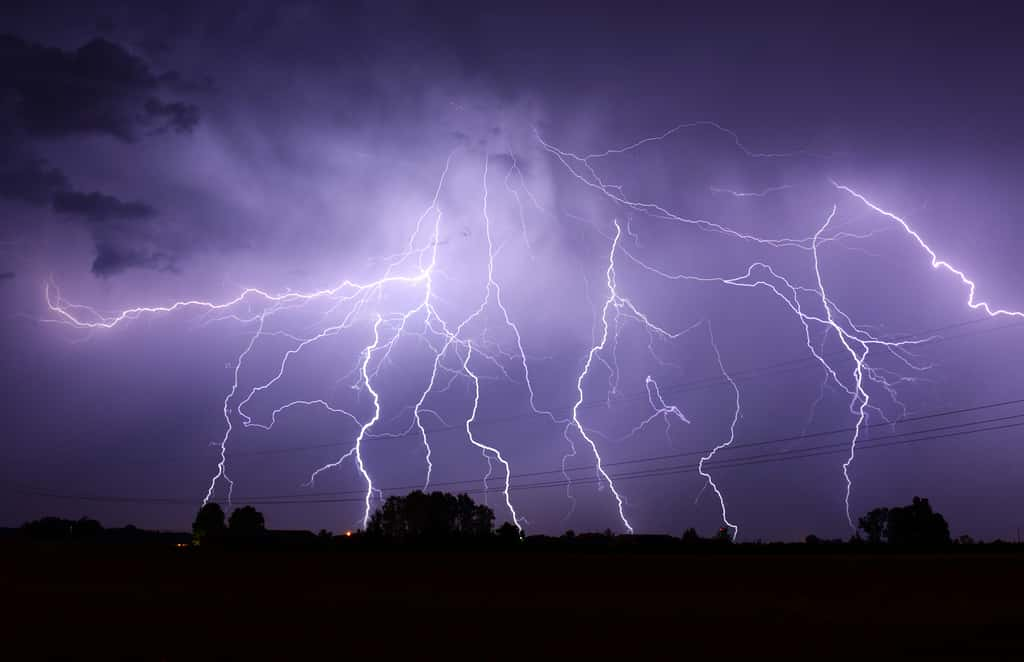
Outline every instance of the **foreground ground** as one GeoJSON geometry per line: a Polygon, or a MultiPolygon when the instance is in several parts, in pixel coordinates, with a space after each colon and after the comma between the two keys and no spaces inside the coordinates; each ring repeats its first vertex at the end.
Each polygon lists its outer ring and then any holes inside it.
{"type": "Polygon", "coordinates": [[[31,646],[32,657],[126,655],[174,659],[218,656],[291,658],[312,648],[327,647],[343,658],[350,652],[417,648],[419,657],[503,657],[549,653],[683,656],[692,653],[699,659],[751,652],[890,659],[892,654],[996,659],[1024,657],[1024,557],[1017,555],[649,555],[492,552],[488,553],[268,551],[246,553],[187,549],[100,549],[12,545],[0,548],[0,593],[6,602],[4,623],[20,646],[31,646]]]}

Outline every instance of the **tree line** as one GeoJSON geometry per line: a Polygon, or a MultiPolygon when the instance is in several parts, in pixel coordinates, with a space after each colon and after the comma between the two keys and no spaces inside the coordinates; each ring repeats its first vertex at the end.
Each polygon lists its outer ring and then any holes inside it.
{"type": "MultiPolygon", "coordinates": [[[[235,508],[228,517],[220,504],[212,502],[200,507],[192,526],[191,546],[256,545],[289,539],[298,544],[339,542],[343,539],[374,545],[401,545],[410,546],[438,544],[464,546],[498,543],[515,544],[525,540],[525,533],[509,521],[495,528],[495,513],[489,506],[475,503],[468,495],[416,490],[404,496],[391,496],[372,514],[365,529],[337,536],[323,529],[318,533],[268,531],[264,515],[251,505],[235,508]]],[[[933,510],[928,500],[915,496],[907,506],[873,509],[858,519],[858,531],[850,538],[826,540],[810,534],[804,542],[813,545],[864,545],[877,548],[938,549],[955,543],[964,544],[975,542],[966,535],[952,541],[945,517],[933,510]]],[[[611,532],[577,534],[570,530],[560,537],[530,536],[534,546],[553,541],[579,548],[608,546],[613,541],[620,547],[643,545],[670,548],[680,545],[690,549],[720,549],[734,544],[729,531],[723,528],[710,537],[704,537],[690,527],[678,538],[670,536],[617,536],[611,532]]],[[[19,531],[26,537],[38,540],[94,540],[104,537],[121,540],[137,539],[144,533],[132,526],[106,531],[98,521],[86,517],[76,520],[46,517],[24,524],[19,531]]],[[[149,535],[181,536],[144,532],[149,535]]]]}

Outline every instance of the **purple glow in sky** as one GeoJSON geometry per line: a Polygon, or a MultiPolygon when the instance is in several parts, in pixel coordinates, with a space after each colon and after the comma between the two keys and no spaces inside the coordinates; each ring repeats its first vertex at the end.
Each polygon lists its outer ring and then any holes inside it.
{"type": "Polygon", "coordinates": [[[219,5],[88,3],[57,9],[38,4],[5,10],[8,35],[0,37],[4,164],[0,169],[0,295],[9,314],[0,325],[7,404],[3,525],[50,513],[184,529],[204,500],[257,505],[274,528],[359,528],[383,497],[422,488],[467,492],[531,534],[587,529],[671,533],[729,527],[741,540],[844,536],[863,511],[925,495],[960,534],[1012,537],[1023,488],[1021,354],[1020,195],[1013,176],[1024,165],[1018,68],[1024,57],[1009,16],[929,9],[737,11],[630,6],[602,16],[528,8],[333,7],[328,3],[219,5]]]}

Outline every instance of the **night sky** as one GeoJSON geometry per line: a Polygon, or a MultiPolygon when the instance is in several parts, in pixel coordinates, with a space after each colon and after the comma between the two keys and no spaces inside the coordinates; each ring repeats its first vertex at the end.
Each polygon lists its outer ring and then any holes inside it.
{"type": "Polygon", "coordinates": [[[971,308],[971,288],[930,254],[961,271],[992,310],[1024,311],[1020,172],[1024,172],[1024,46],[1020,17],[993,5],[750,8],[722,3],[622,3],[601,10],[515,3],[175,3],[6,3],[0,13],[0,299],[0,373],[4,389],[2,526],[49,514],[185,530],[204,499],[258,506],[271,528],[358,529],[369,501],[425,486],[428,464],[417,412],[430,444],[431,488],[467,492],[508,521],[505,462],[511,469],[509,499],[527,533],[596,530],[713,534],[727,517],[741,540],[849,536],[844,471],[855,431],[860,445],[849,467],[851,516],[925,496],[949,520],[951,531],[988,539],[1015,537],[1024,485],[1022,374],[1024,326],[1019,316],[971,308]],[[192,302],[168,311],[122,311],[192,302]]]}

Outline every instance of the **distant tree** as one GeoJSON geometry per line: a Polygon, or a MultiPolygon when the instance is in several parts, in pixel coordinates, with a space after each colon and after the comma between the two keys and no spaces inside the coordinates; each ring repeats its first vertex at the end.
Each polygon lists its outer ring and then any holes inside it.
{"type": "Polygon", "coordinates": [[[475,537],[485,537],[492,535],[495,516],[493,510],[486,506],[476,504],[467,494],[459,494],[457,500],[458,533],[475,537]]]}
{"type": "Polygon", "coordinates": [[[500,540],[508,542],[521,540],[522,536],[521,532],[515,525],[510,522],[505,522],[497,529],[496,534],[500,540]]]}
{"type": "Polygon", "coordinates": [[[455,512],[456,526],[459,531],[469,532],[474,530],[476,525],[474,518],[475,503],[468,495],[463,493],[456,496],[455,505],[455,512]]]}
{"type": "Polygon", "coordinates": [[[34,539],[41,540],[63,540],[71,537],[71,528],[73,523],[71,521],[55,517],[49,516],[40,519],[27,522],[21,526],[21,531],[28,536],[34,539]]]}
{"type": "Polygon", "coordinates": [[[399,541],[414,540],[438,540],[457,537],[477,538],[490,536],[493,532],[494,514],[489,507],[476,504],[468,495],[462,494],[456,496],[448,493],[434,492],[428,494],[418,490],[403,496],[392,496],[370,517],[366,533],[372,537],[399,541]]]}
{"type": "Polygon", "coordinates": [[[858,521],[858,528],[863,531],[867,537],[867,542],[874,544],[880,544],[886,536],[886,530],[889,513],[889,508],[875,508],[863,516],[858,521]]]}
{"type": "Polygon", "coordinates": [[[575,531],[573,529],[569,529],[563,534],[563,538],[568,539],[566,540],[571,540],[575,539],[576,535],[575,531]]]}
{"type": "Polygon", "coordinates": [[[975,544],[975,541],[970,535],[964,534],[955,539],[955,543],[961,545],[970,545],[975,544]]]}
{"type": "Polygon", "coordinates": [[[951,541],[948,524],[942,515],[933,511],[927,499],[915,496],[910,505],[896,508],[877,508],[870,511],[858,521],[859,527],[868,536],[868,542],[877,544],[884,541],[889,544],[899,546],[930,547],[948,545],[951,541]]]}
{"type": "Polygon", "coordinates": [[[192,527],[194,543],[198,544],[222,538],[226,531],[224,511],[218,503],[208,503],[200,508],[192,527]]]}
{"type": "Polygon", "coordinates": [[[810,534],[805,537],[805,544],[814,545],[821,544],[822,540],[817,536],[813,534],[810,534]]]}
{"type": "Polygon", "coordinates": [[[250,539],[259,537],[266,533],[265,520],[263,514],[251,506],[244,506],[233,511],[229,519],[228,526],[229,531],[232,537],[239,539],[250,539]]]}
{"type": "Polygon", "coordinates": [[[887,540],[890,544],[904,546],[932,547],[951,544],[951,539],[948,524],[942,515],[933,511],[927,499],[914,496],[911,505],[890,509],[886,529],[887,540]]]}
{"type": "Polygon", "coordinates": [[[727,527],[721,527],[716,534],[714,538],[715,542],[724,544],[728,544],[733,542],[731,533],[727,527]]]}
{"type": "Polygon", "coordinates": [[[87,517],[83,517],[71,524],[71,537],[77,539],[83,539],[94,538],[103,533],[103,527],[99,521],[87,517]]]}
{"type": "Polygon", "coordinates": [[[683,534],[681,539],[684,544],[697,544],[702,540],[695,528],[691,527],[685,530],[683,534]]]}

